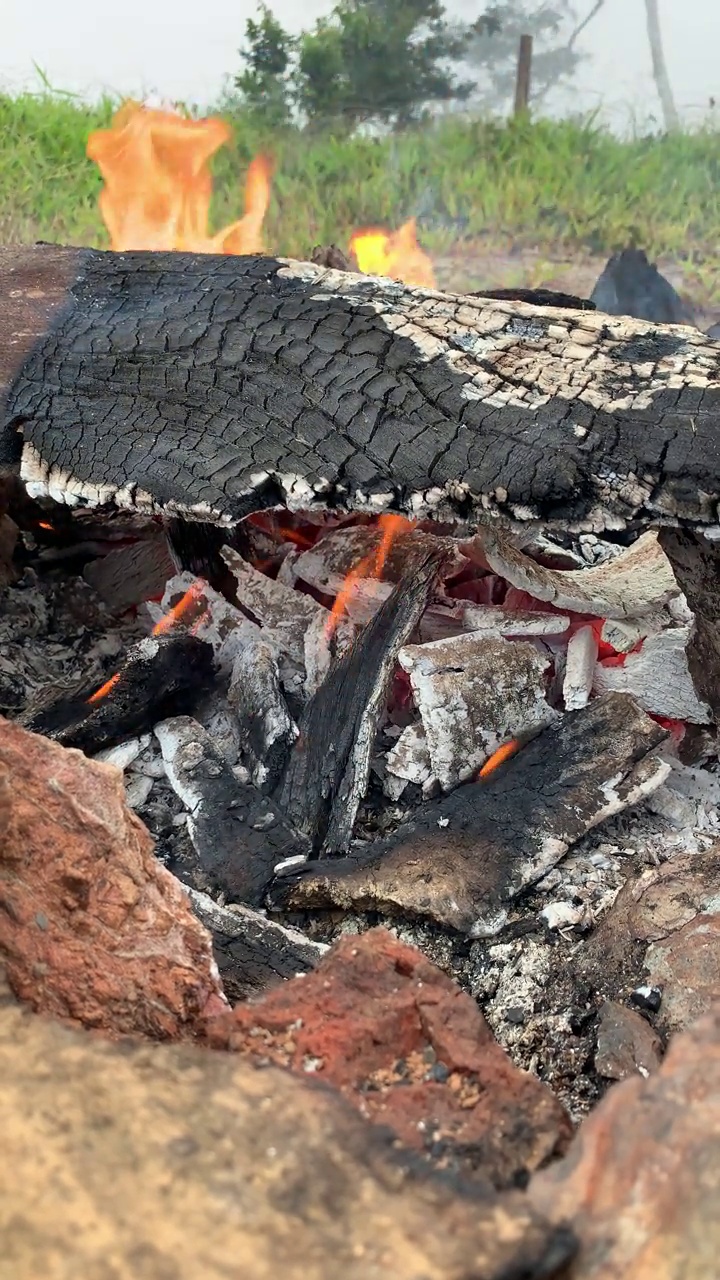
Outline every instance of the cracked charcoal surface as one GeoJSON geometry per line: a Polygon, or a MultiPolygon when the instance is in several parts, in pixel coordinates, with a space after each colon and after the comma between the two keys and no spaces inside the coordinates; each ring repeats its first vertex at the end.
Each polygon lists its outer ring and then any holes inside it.
{"type": "Polygon", "coordinates": [[[464,513],[474,505],[604,527],[632,518],[645,523],[654,515],[713,521],[720,488],[720,451],[717,444],[720,350],[701,333],[687,329],[657,329],[643,322],[505,301],[445,296],[280,259],[58,250],[75,275],[67,302],[9,387],[0,455],[16,457],[19,430],[24,434],[24,475],[30,487],[169,510],[193,509],[195,516],[234,521],[250,510],[279,500],[293,506],[319,504],[464,513]]]}

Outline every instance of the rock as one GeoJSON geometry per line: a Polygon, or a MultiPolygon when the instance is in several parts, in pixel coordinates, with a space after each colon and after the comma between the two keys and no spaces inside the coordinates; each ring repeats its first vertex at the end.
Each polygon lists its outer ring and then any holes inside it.
{"type": "Polygon", "coordinates": [[[0,1129],[4,1156],[0,1164],[1,1280],[66,1280],[71,1275],[91,1280],[219,1280],[242,1275],[243,1280],[337,1280],[467,1280],[539,1279],[553,1275],[573,1251],[570,1233],[547,1224],[519,1191],[497,1194],[452,1177],[435,1175],[381,1132],[366,1124],[338,1095],[276,1069],[258,1070],[238,1057],[181,1045],[106,1042],[0,1002],[0,1129]]]}
{"type": "Polygon", "coordinates": [[[498,1188],[524,1182],[528,1174],[565,1148],[571,1133],[569,1118],[551,1092],[532,1075],[516,1068],[494,1039],[475,1002],[418,951],[400,942],[383,929],[341,939],[310,973],[272,990],[260,1000],[240,1006],[208,1023],[209,1043],[248,1055],[256,1061],[281,1064],[337,1086],[364,1115],[391,1128],[403,1144],[420,1149],[450,1167],[478,1171],[498,1188]]]}
{"type": "Polygon", "coordinates": [[[557,1223],[571,1222],[581,1241],[580,1252],[563,1276],[567,1280],[712,1280],[717,1276],[720,1235],[720,1005],[712,1013],[672,1041],[663,1065],[646,1081],[637,1076],[613,1087],[581,1126],[566,1158],[532,1178],[529,1195],[537,1208],[557,1223]]]}
{"type": "Polygon", "coordinates": [[[715,1001],[720,1001],[720,913],[699,915],[663,940],[653,943],[646,953],[645,966],[649,973],[649,982],[654,986],[660,986],[664,989],[659,1019],[663,1028],[671,1032],[683,1029],[702,1014],[707,1012],[715,1001]]]}
{"type": "Polygon", "coordinates": [[[662,1053],[662,1044],[658,1035],[640,1014],[617,1003],[609,1001],[600,1008],[595,1067],[599,1074],[609,1079],[620,1080],[638,1073],[645,1077],[660,1064],[662,1053]]]}
{"type": "Polygon", "coordinates": [[[627,881],[614,903],[578,956],[577,971],[579,976],[593,986],[603,998],[621,1001],[629,999],[634,989],[648,984],[645,961],[648,944],[661,941],[702,914],[712,914],[720,903],[720,844],[704,853],[676,857],[627,881]]]}
{"type": "Polygon", "coordinates": [[[194,1035],[210,1013],[227,1007],[214,963],[210,936],[195,916],[179,882],[155,860],[150,834],[125,804],[122,773],[114,767],[89,760],[80,751],[68,749],[0,719],[0,958],[5,961],[12,990],[35,1009],[113,1034],[138,1033],[162,1039],[194,1035]]]}

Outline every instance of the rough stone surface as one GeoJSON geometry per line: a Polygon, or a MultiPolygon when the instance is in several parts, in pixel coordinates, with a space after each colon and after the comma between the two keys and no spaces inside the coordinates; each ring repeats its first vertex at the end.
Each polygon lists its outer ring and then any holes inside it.
{"type": "Polygon", "coordinates": [[[639,1013],[615,1002],[609,1001],[600,1008],[595,1063],[597,1071],[608,1079],[620,1080],[638,1073],[645,1077],[660,1064],[662,1053],[662,1043],[656,1032],[639,1013]]]}
{"type": "Polygon", "coordinates": [[[261,1071],[232,1055],[207,1052],[193,1046],[108,1043],[0,1002],[0,1129],[4,1156],[0,1164],[0,1280],[230,1280],[339,1280],[537,1280],[554,1275],[573,1247],[568,1231],[549,1227],[519,1191],[496,1195],[483,1187],[432,1174],[385,1136],[363,1122],[340,1097],[275,1069],[261,1071]]]}
{"type": "Polygon", "coordinates": [[[118,768],[95,762],[5,720],[0,721],[0,959],[5,961],[12,990],[35,1009],[116,1034],[137,1032],[159,1038],[193,1035],[206,1016],[226,1007],[212,954],[211,937],[194,915],[180,883],[155,860],[150,834],[125,804],[122,775],[118,768]]]}
{"type": "Polygon", "coordinates": [[[569,1280],[713,1280],[718,1274],[720,1235],[720,1005],[672,1042],[662,1067],[647,1080],[637,1077],[614,1086],[582,1125],[566,1158],[534,1178],[529,1189],[533,1203],[555,1221],[571,1221],[581,1240],[580,1253],[564,1275],[569,1280]]]}
{"type": "Polygon", "coordinates": [[[649,984],[662,987],[663,995],[660,1017],[663,1027],[670,1031],[680,1030],[709,1009],[715,1001],[720,1001],[720,913],[699,915],[662,941],[655,942],[648,949],[644,963],[649,973],[649,984]]]}
{"type": "Polygon", "coordinates": [[[239,1006],[209,1023],[210,1043],[249,1055],[257,1061],[278,1063],[338,1086],[366,1117],[390,1126],[404,1144],[421,1149],[450,1167],[476,1170],[499,1187],[523,1182],[527,1175],[565,1147],[571,1131],[567,1115],[550,1091],[531,1074],[518,1070],[495,1041],[475,1002],[418,951],[405,945],[383,930],[372,930],[359,937],[342,938],[312,972],[269,992],[262,1000],[239,1006]]]}

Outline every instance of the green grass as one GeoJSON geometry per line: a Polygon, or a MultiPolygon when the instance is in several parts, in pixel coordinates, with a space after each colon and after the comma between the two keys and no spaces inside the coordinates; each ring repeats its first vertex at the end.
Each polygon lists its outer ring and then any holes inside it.
{"type": "MultiPolygon", "coordinates": [[[[422,239],[434,253],[448,252],[457,242],[485,241],[537,246],[542,253],[579,250],[606,253],[634,239],[654,255],[693,264],[697,276],[708,277],[710,294],[716,293],[715,259],[720,238],[720,133],[707,129],[671,137],[621,141],[589,122],[491,122],[449,117],[429,128],[382,139],[309,136],[299,132],[264,138],[245,115],[230,114],[235,138],[215,159],[214,226],[236,219],[242,208],[243,172],[252,154],[262,147],[272,150],[276,163],[272,207],[265,227],[268,250],[301,256],[315,244],[335,242],[344,247],[352,229],[367,223],[396,225],[411,214],[419,214],[422,239]]],[[[101,178],[85,156],[87,133],[108,123],[115,105],[109,99],[93,107],[50,92],[12,98],[0,95],[0,242],[54,240],[74,244],[106,246],[107,241],[97,207],[101,178]]]]}

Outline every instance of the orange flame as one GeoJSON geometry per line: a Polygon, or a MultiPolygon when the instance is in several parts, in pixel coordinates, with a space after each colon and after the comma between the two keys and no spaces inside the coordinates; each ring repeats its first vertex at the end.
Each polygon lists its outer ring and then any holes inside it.
{"type": "MultiPolygon", "coordinates": [[[[193,607],[201,601],[203,585],[202,580],[198,579],[191,585],[181,598],[153,628],[151,634],[155,636],[166,633],[180,622],[186,620],[193,607]]],[[[95,704],[104,699],[118,683],[121,673],[117,672],[110,677],[105,683],[86,700],[87,704],[95,704]]],[[[204,606],[190,631],[194,635],[205,615],[204,606]]]]}
{"type": "Polygon", "coordinates": [[[480,769],[477,775],[478,779],[486,777],[500,766],[506,760],[513,756],[519,749],[521,745],[520,741],[512,739],[499,747],[488,759],[480,769]]]}
{"type": "Polygon", "coordinates": [[[191,120],[171,111],[151,109],[130,101],[115,115],[110,128],[89,134],[86,155],[99,166],[105,184],[100,196],[100,208],[114,250],[183,250],[192,252],[242,254],[262,252],[262,224],[269,202],[272,165],[267,156],[259,155],[250,164],[246,177],[245,216],[212,236],[207,232],[213,182],[207,165],[212,155],[231,138],[230,127],[218,118],[191,120]]]}
{"type": "Polygon", "coordinates": [[[417,242],[415,218],[411,218],[395,231],[389,233],[381,229],[369,228],[354,233],[350,241],[350,250],[355,256],[360,271],[366,274],[385,276],[413,285],[436,289],[436,281],[431,260],[417,242]]]}
{"type": "Polygon", "coordinates": [[[326,627],[326,635],[328,639],[333,635],[342,616],[346,612],[348,603],[360,580],[369,578],[380,579],[390,550],[394,542],[399,535],[414,528],[416,523],[400,515],[388,514],[379,516],[378,525],[382,536],[378,543],[346,576],[335,600],[326,627]]]}

